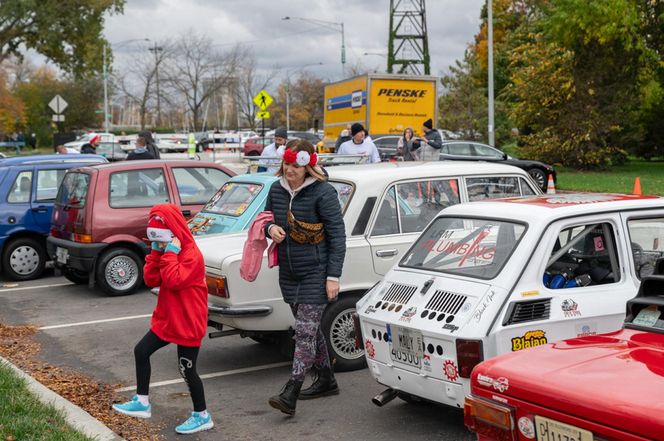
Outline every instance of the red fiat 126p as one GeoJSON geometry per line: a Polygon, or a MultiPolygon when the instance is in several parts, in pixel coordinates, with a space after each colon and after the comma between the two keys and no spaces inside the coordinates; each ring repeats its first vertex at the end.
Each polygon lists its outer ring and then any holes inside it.
{"type": "Polygon", "coordinates": [[[497,357],[480,364],[472,371],[471,396],[466,397],[464,412],[466,425],[483,441],[495,440],[580,441],[627,441],[664,440],[664,276],[662,272],[664,263],[661,258],[657,263],[657,275],[644,277],[638,295],[628,302],[626,319],[622,330],[603,334],[583,336],[497,357]]]}

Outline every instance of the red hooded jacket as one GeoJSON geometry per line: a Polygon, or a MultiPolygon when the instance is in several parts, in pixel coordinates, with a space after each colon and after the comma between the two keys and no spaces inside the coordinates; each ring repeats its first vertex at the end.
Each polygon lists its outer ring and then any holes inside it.
{"type": "Polygon", "coordinates": [[[144,281],[150,287],[160,287],[157,304],[152,316],[151,329],[162,340],[184,346],[199,347],[207,329],[208,310],[207,305],[208,294],[206,285],[204,260],[178,207],[172,204],[161,204],[153,207],[149,216],[159,216],[165,224],[181,242],[179,253],[152,250],[146,258],[144,269],[144,281]]]}

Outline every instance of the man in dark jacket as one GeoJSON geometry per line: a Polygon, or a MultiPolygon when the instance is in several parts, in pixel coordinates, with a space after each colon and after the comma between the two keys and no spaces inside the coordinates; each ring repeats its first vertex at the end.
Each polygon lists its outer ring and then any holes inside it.
{"type": "Polygon", "coordinates": [[[423,131],[425,135],[424,137],[418,137],[414,143],[414,148],[419,142],[419,147],[421,147],[420,154],[421,160],[439,160],[440,150],[442,146],[442,139],[439,132],[433,128],[433,123],[432,119],[428,119],[423,124],[423,131]]]}
{"type": "Polygon", "coordinates": [[[98,134],[93,134],[90,139],[89,142],[83,145],[80,152],[83,154],[96,154],[96,149],[99,144],[101,140],[101,136],[98,134]]]}
{"type": "Polygon", "coordinates": [[[145,146],[147,151],[152,155],[153,159],[160,159],[160,152],[153,137],[151,132],[148,130],[144,130],[139,132],[138,136],[143,137],[146,142],[145,146]]]}
{"type": "Polygon", "coordinates": [[[155,159],[151,152],[148,151],[146,147],[147,141],[143,136],[138,136],[136,142],[136,146],[135,150],[129,153],[126,160],[144,160],[155,159]]]}
{"type": "Polygon", "coordinates": [[[339,148],[344,142],[348,141],[352,138],[351,133],[351,124],[347,124],[346,128],[343,130],[341,132],[335,143],[335,153],[337,153],[339,149],[339,148]]]}

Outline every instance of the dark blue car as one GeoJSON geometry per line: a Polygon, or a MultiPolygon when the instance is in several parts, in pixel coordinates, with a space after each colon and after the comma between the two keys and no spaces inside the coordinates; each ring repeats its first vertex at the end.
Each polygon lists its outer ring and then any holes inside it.
{"type": "Polygon", "coordinates": [[[46,238],[49,232],[53,205],[60,184],[67,170],[71,168],[108,162],[104,157],[96,155],[75,155],[37,155],[0,159],[0,245],[1,269],[8,278],[15,280],[31,280],[39,277],[44,269],[47,258],[46,247],[46,238]]]}

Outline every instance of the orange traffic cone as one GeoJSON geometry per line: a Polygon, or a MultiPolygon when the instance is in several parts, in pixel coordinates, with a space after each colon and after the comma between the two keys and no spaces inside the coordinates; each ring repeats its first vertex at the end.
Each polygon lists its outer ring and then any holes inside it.
{"type": "Polygon", "coordinates": [[[642,195],[641,185],[640,182],[640,178],[637,176],[635,179],[634,183],[633,194],[636,195],[642,195]]]}
{"type": "Polygon", "coordinates": [[[548,179],[546,194],[555,194],[556,192],[552,174],[549,174],[548,179]]]}

